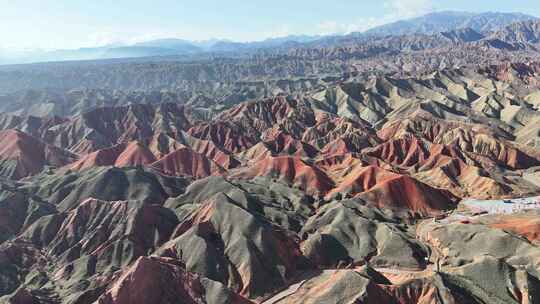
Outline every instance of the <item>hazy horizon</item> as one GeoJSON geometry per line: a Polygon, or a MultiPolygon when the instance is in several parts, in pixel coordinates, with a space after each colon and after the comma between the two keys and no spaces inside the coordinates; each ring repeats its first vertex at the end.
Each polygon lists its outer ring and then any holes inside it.
{"type": "Polygon", "coordinates": [[[203,41],[212,39],[229,40],[241,42],[256,41],[292,35],[323,35],[361,31],[380,25],[433,12],[446,10],[476,12],[494,11],[499,12],[517,12],[540,17],[540,3],[531,0],[505,1],[477,1],[473,3],[469,1],[389,0],[379,2],[336,0],[330,5],[319,0],[311,1],[302,0],[293,2],[278,0],[268,3],[241,3],[237,0],[225,2],[202,0],[194,2],[162,0],[149,3],[138,0],[132,1],[121,0],[110,3],[103,1],[86,2],[80,1],[40,1],[34,0],[11,3],[5,0],[0,0],[0,15],[5,29],[18,29],[5,31],[0,44],[0,49],[39,49],[46,50],[96,47],[114,44],[130,45],[139,42],[157,39],[174,38],[195,41],[203,41]]]}

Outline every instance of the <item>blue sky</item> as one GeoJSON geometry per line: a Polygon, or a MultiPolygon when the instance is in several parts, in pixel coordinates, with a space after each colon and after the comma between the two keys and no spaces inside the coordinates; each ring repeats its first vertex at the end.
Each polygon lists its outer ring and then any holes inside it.
{"type": "Polygon", "coordinates": [[[534,0],[383,0],[242,0],[152,0],[16,0],[0,0],[0,48],[37,48],[52,49],[85,47],[103,45],[113,43],[132,43],[156,38],[173,37],[195,40],[203,40],[211,38],[229,39],[240,41],[251,41],[293,34],[326,34],[338,32],[361,31],[374,26],[405,18],[412,17],[435,10],[488,11],[519,12],[540,16],[540,0],[534,0]]]}

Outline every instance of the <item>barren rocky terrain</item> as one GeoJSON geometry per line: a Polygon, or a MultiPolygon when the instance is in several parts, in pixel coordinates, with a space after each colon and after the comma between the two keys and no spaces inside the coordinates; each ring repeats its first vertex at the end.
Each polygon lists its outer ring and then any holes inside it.
{"type": "Polygon", "coordinates": [[[485,33],[470,29],[431,34],[362,38],[347,37],[328,46],[314,46],[260,53],[240,58],[183,61],[149,59],[145,62],[58,63],[0,67],[0,194],[0,303],[268,303],[540,303],[540,91],[540,66],[537,48],[540,29],[535,21],[525,21],[485,33]]]}

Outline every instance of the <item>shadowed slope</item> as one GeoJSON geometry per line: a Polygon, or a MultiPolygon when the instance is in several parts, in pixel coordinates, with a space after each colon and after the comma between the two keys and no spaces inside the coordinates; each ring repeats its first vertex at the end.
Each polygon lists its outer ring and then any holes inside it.
{"type": "Polygon", "coordinates": [[[124,168],[98,167],[75,172],[60,173],[55,175],[49,175],[43,174],[32,178],[33,183],[24,188],[43,200],[56,205],[59,210],[70,210],[76,207],[80,202],[90,198],[94,198],[108,201],[137,200],[152,204],[161,204],[170,197],[179,195],[188,183],[186,179],[178,177],[166,177],[141,168],[124,168]]]}
{"type": "Polygon", "coordinates": [[[150,257],[141,257],[114,282],[102,296],[98,299],[97,303],[104,304],[137,304],[154,303],[158,304],[175,303],[181,300],[182,303],[193,304],[204,302],[210,304],[228,303],[235,304],[246,304],[253,303],[232,292],[220,283],[204,278],[199,275],[192,273],[186,271],[183,264],[173,259],[150,257]]]}
{"type": "Polygon", "coordinates": [[[27,134],[17,130],[8,130],[4,131],[0,131],[0,175],[10,178],[19,179],[41,172],[46,166],[59,167],[76,160],[77,156],[60,148],[49,145],[27,134]]]}

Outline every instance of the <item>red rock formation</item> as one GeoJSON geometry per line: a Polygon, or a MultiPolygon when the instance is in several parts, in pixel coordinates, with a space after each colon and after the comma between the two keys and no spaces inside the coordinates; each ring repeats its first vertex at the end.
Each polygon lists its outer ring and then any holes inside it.
{"type": "Polygon", "coordinates": [[[243,131],[234,126],[224,122],[216,122],[214,123],[204,123],[198,124],[189,129],[187,133],[192,136],[201,139],[209,140],[219,147],[231,153],[236,153],[247,149],[255,144],[257,142],[252,138],[246,136],[243,131]]]}
{"type": "Polygon", "coordinates": [[[274,98],[240,104],[227,111],[220,114],[217,119],[221,121],[233,121],[244,128],[248,128],[256,132],[261,133],[266,131],[276,125],[281,125],[285,131],[294,134],[301,129],[311,126],[315,123],[315,116],[313,112],[306,103],[300,100],[279,96],[274,98]]]}
{"type": "Polygon", "coordinates": [[[109,107],[99,108],[74,117],[68,121],[48,131],[44,136],[45,142],[52,142],[71,151],[81,154],[89,153],[118,144],[138,140],[140,141],[160,133],[175,135],[189,128],[191,124],[188,117],[184,106],[178,104],[164,103],[159,105],[143,104],[135,104],[119,107],[109,107]]]}
{"type": "Polygon", "coordinates": [[[295,139],[290,135],[283,132],[280,132],[270,137],[267,137],[264,142],[267,147],[275,154],[283,154],[312,158],[317,154],[317,150],[312,146],[295,139]]]}
{"type": "Polygon", "coordinates": [[[271,125],[278,121],[287,117],[294,109],[293,104],[288,102],[284,97],[280,96],[273,99],[269,99],[261,101],[251,102],[247,102],[234,107],[230,110],[223,112],[219,117],[220,119],[229,120],[236,120],[247,117],[254,119],[262,120],[271,125]]]}
{"type": "Polygon", "coordinates": [[[104,304],[141,304],[154,303],[158,304],[175,303],[197,304],[203,302],[208,297],[217,295],[206,294],[212,287],[222,289],[212,291],[222,291],[218,296],[227,297],[220,299],[232,304],[247,304],[251,302],[240,296],[229,291],[219,283],[203,280],[199,275],[187,272],[184,265],[180,262],[173,259],[153,257],[141,257],[128,269],[124,271],[108,289],[98,300],[97,303],[104,304]],[[208,286],[212,284],[216,286],[208,286]]]}
{"type": "Polygon", "coordinates": [[[270,156],[287,155],[298,157],[309,158],[315,157],[318,152],[315,148],[308,144],[304,143],[281,131],[274,132],[265,134],[264,135],[263,141],[243,152],[238,154],[240,158],[251,161],[256,161],[270,156]]]}
{"type": "Polygon", "coordinates": [[[379,207],[384,207],[408,210],[422,214],[427,214],[455,208],[456,199],[453,195],[446,191],[433,188],[410,177],[406,176],[401,176],[392,178],[379,183],[371,189],[359,196],[371,201],[375,201],[379,207]]]}
{"type": "Polygon", "coordinates": [[[115,162],[115,166],[119,167],[141,165],[146,165],[153,162],[157,159],[152,152],[145,146],[137,142],[130,142],[118,157],[115,162]]]}
{"type": "Polygon", "coordinates": [[[449,120],[443,120],[436,117],[428,112],[416,115],[411,115],[404,119],[397,119],[387,122],[377,133],[380,138],[385,141],[401,137],[406,134],[413,134],[418,137],[422,138],[434,143],[440,143],[445,135],[453,130],[458,129],[472,137],[477,134],[485,134],[498,139],[499,138],[508,135],[481,124],[474,124],[449,120]]]}
{"type": "Polygon", "coordinates": [[[343,117],[337,117],[319,114],[317,118],[317,124],[312,127],[307,129],[302,136],[302,141],[321,149],[322,154],[329,154],[343,152],[359,152],[364,148],[372,146],[380,142],[374,131],[367,126],[343,117]],[[340,148],[335,147],[336,143],[340,148]]]}
{"type": "Polygon", "coordinates": [[[399,139],[413,134],[418,137],[427,140],[432,143],[454,146],[463,152],[471,152],[512,169],[521,169],[540,164],[540,160],[521,149],[508,141],[507,134],[499,130],[490,128],[486,125],[462,123],[440,120],[432,117],[432,115],[427,115],[427,117],[417,116],[410,119],[393,121],[386,124],[385,127],[378,132],[379,136],[386,141],[393,139],[399,139]]]}
{"type": "Polygon", "coordinates": [[[235,171],[230,175],[231,178],[250,179],[257,177],[267,177],[277,179],[296,186],[310,194],[321,193],[325,193],[333,187],[333,182],[323,171],[316,167],[310,165],[296,157],[282,156],[276,157],[268,157],[258,161],[246,168],[242,168],[235,171]]]}
{"type": "Polygon", "coordinates": [[[116,145],[110,148],[101,149],[84,156],[78,161],[66,167],[73,170],[81,170],[98,166],[108,166],[125,167],[141,165],[149,165],[158,162],[165,158],[172,159],[168,155],[174,152],[182,149],[193,150],[195,153],[203,155],[215,162],[221,167],[226,168],[235,167],[240,164],[234,157],[218,149],[212,142],[193,138],[190,139],[189,147],[170,137],[162,134],[143,140],[146,144],[136,141],[125,144],[116,145]]]}
{"type": "Polygon", "coordinates": [[[539,83],[535,77],[537,75],[540,73],[540,68],[537,63],[525,64],[527,63],[517,63],[508,62],[497,65],[492,65],[485,69],[480,69],[480,72],[488,74],[491,77],[497,80],[507,82],[512,82],[516,80],[521,80],[528,84],[534,85],[538,85],[539,83]]]}
{"type": "Polygon", "coordinates": [[[441,299],[445,303],[458,303],[451,293],[446,290],[441,290],[431,281],[427,279],[409,279],[405,283],[394,285],[372,284],[368,287],[369,293],[369,298],[366,303],[371,304],[382,303],[386,302],[400,304],[433,303],[441,303],[441,299]]]}
{"type": "Polygon", "coordinates": [[[216,163],[220,166],[226,169],[231,169],[239,166],[240,162],[232,155],[218,148],[212,141],[194,138],[189,139],[189,147],[200,154],[204,155],[216,163]]]}
{"type": "Polygon", "coordinates": [[[335,155],[340,155],[358,152],[362,149],[360,149],[356,148],[347,138],[339,138],[335,140],[330,142],[321,149],[321,154],[328,156],[335,155]]]}
{"type": "Polygon", "coordinates": [[[5,131],[0,131],[0,160],[9,161],[13,161],[13,168],[5,169],[12,179],[19,179],[36,174],[43,170],[45,166],[60,167],[76,160],[77,156],[73,154],[54,146],[46,144],[39,140],[23,132],[16,130],[7,130],[5,131]]]}
{"type": "Polygon", "coordinates": [[[491,227],[508,231],[510,231],[516,234],[523,236],[532,242],[540,240],[540,220],[536,214],[518,214],[516,215],[501,215],[489,220],[487,224],[491,227]]]}
{"type": "Polygon", "coordinates": [[[40,117],[32,116],[27,116],[27,117],[8,114],[0,113],[0,129],[4,130],[11,129],[17,129],[22,131],[34,137],[39,138],[43,138],[46,133],[48,129],[52,128],[57,125],[67,122],[69,119],[61,117],[55,116],[40,117]]]}
{"type": "Polygon", "coordinates": [[[170,153],[151,165],[151,167],[167,175],[180,176],[191,176],[195,178],[201,178],[213,175],[224,173],[224,169],[214,162],[203,155],[199,154],[192,150],[186,147],[184,147],[170,153]]]}
{"type": "Polygon", "coordinates": [[[110,166],[114,165],[119,156],[126,147],[125,143],[120,145],[114,146],[110,148],[103,149],[83,156],[80,160],[73,164],[69,166],[70,169],[77,170],[82,170],[93,167],[98,166],[110,166]]]}
{"type": "Polygon", "coordinates": [[[376,147],[365,152],[366,155],[378,158],[388,163],[406,167],[420,167],[425,163],[430,156],[430,145],[421,141],[414,137],[407,137],[388,141],[376,147]]]}
{"type": "Polygon", "coordinates": [[[156,158],[150,150],[139,142],[132,142],[128,144],[121,144],[108,148],[99,150],[86,155],[76,162],[66,167],[72,170],[82,170],[98,166],[109,166],[124,167],[150,164],[156,161],[156,158]]]}
{"type": "Polygon", "coordinates": [[[318,159],[315,163],[319,167],[325,171],[328,171],[334,169],[340,170],[339,169],[349,168],[361,162],[361,161],[357,154],[347,153],[345,154],[339,154],[328,156],[324,156],[318,159]]]}
{"type": "MultiPolygon", "coordinates": [[[[177,222],[177,218],[171,218],[170,213],[159,205],[145,205],[136,201],[103,201],[91,198],[82,202],[74,210],[55,215],[54,224],[43,226],[38,222],[25,231],[23,239],[31,239],[42,246],[50,246],[49,254],[61,256],[66,252],[71,252],[71,258],[84,255],[93,255],[99,258],[103,258],[115,252],[119,255],[113,263],[126,264],[132,262],[141,255],[146,255],[148,251],[164,243],[171,235],[177,222]],[[124,251],[116,251],[123,246],[126,246],[124,251]]],[[[61,275],[61,271],[56,275],[61,275]]]]}
{"type": "Polygon", "coordinates": [[[327,197],[333,197],[339,194],[363,198],[379,207],[409,210],[423,214],[427,214],[448,209],[454,207],[455,198],[451,194],[446,191],[433,188],[408,176],[393,173],[374,166],[368,166],[366,167],[358,167],[353,171],[337,183],[337,187],[328,193],[327,197]]]}
{"type": "Polygon", "coordinates": [[[159,159],[172,152],[181,148],[185,147],[185,144],[173,137],[165,133],[159,132],[152,137],[144,139],[143,141],[150,151],[155,155],[156,159],[159,159]]]}
{"type": "Polygon", "coordinates": [[[397,139],[390,140],[376,147],[364,150],[364,155],[378,159],[411,173],[415,173],[415,177],[420,178],[425,182],[434,187],[446,189],[461,197],[473,196],[479,198],[501,197],[507,194],[509,189],[489,176],[488,171],[496,166],[496,162],[485,156],[473,153],[463,152],[456,144],[450,145],[434,144],[410,135],[406,135],[397,139]]]}

